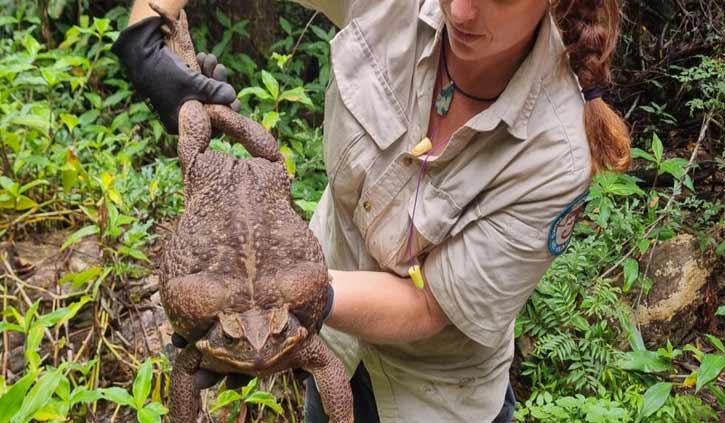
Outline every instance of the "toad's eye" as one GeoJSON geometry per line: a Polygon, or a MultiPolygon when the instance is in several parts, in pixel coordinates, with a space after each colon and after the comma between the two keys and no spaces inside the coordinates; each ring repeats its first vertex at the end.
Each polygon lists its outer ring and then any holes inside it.
{"type": "Polygon", "coordinates": [[[223,336],[223,341],[226,346],[232,346],[236,343],[235,339],[225,334],[223,336]]]}

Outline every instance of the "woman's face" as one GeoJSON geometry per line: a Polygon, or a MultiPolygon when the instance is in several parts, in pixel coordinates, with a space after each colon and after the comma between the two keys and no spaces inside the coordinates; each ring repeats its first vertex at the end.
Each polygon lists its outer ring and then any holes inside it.
{"type": "Polygon", "coordinates": [[[526,42],[545,12],[548,0],[438,0],[445,17],[451,48],[457,58],[467,61],[474,61],[494,57],[526,42]]]}

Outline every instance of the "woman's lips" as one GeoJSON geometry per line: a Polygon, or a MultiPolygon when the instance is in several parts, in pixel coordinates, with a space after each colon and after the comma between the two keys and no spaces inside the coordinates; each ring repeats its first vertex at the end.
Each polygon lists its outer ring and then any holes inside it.
{"type": "Polygon", "coordinates": [[[455,39],[461,43],[468,44],[482,37],[482,35],[474,34],[459,30],[452,25],[450,25],[449,29],[455,39]]]}

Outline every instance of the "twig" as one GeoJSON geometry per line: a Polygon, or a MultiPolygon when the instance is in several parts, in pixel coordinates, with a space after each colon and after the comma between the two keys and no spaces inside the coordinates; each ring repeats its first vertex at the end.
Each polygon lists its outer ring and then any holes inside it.
{"type": "MultiPolygon", "coordinates": [[[[697,141],[694,147],[687,165],[685,173],[682,178],[677,180],[675,184],[673,195],[669,198],[664,210],[668,211],[675,198],[675,192],[682,188],[682,180],[688,173],[691,168],[697,153],[707,131],[712,115],[712,111],[704,117],[697,141]]],[[[639,315],[639,310],[644,289],[644,284],[640,288],[637,299],[635,309],[635,322],[639,330],[640,328],[639,315]]],[[[658,239],[655,239],[651,249],[643,275],[647,277],[653,258],[656,249],[658,245],[658,239]]]]}
{"type": "Polygon", "coordinates": [[[299,37],[290,55],[289,61],[290,60],[294,57],[294,56],[304,36],[319,12],[315,11],[311,18],[309,19],[299,37]]]}
{"type": "MultiPolygon", "coordinates": [[[[682,180],[689,172],[691,168],[702,141],[703,141],[712,118],[712,112],[708,112],[705,116],[702,123],[698,138],[685,170],[683,177],[677,180],[675,184],[675,190],[681,188],[682,180]]],[[[638,247],[634,246],[612,266],[599,277],[604,278],[609,275],[619,267],[625,260],[631,256],[638,247]]],[[[648,230],[644,234],[643,238],[647,238],[658,224],[667,217],[667,213],[663,213],[658,219],[648,226],[648,230]]],[[[666,205],[662,211],[667,212],[670,208],[675,197],[674,193],[670,197],[666,205]]]]}
{"type": "MultiPolygon", "coordinates": [[[[3,349],[2,372],[2,376],[6,381],[8,376],[7,371],[8,371],[9,355],[9,334],[6,329],[3,333],[3,349]]],[[[7,301],[8,297],[7,292],[7,278],[3,277],[3,310],[7,310],[7,301]]],[[[3,313],[3,322],[6,322],[6,318],[3,313]]]]}

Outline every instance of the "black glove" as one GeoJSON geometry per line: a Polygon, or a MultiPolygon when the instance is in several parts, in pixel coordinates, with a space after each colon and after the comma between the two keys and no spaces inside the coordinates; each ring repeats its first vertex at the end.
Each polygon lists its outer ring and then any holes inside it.
{"type": "MultiPolygon", "coordinates": [[[[248,375],[240,374],[222,374],[203,369],[199,369],[194,375],[194,382],[197,388],[202,389],[206,389],[213,386],[226,376],[226,382],[225,384],[228,389],[237,389],[241,387],[246,386],[253,377],[248,375]]],[[[184,338],[176,333],[173,333],[171,339],[173,345],[178,348],[185,348],[188,344],[184,338]]]]}
{"type": "MultiPolygon", "coordinates": [[[[130,79],[140,93],[148,98],[160,117],[168,132],[174,134],[178,133],[178,114],[181,107],[188,100],[195,99],[204,103],[231,104],[237,99],[234,88],[226,82],[217,81],[192,70],[164,44],[164,36],[160,29],[163,22],[161,17],[156,16],[144,19],[122,31],[112,48],[112,52],[117,55],[128,72],[130,79]]],[[[217,73],[211,68],[210,73],[217,73]]]]}

